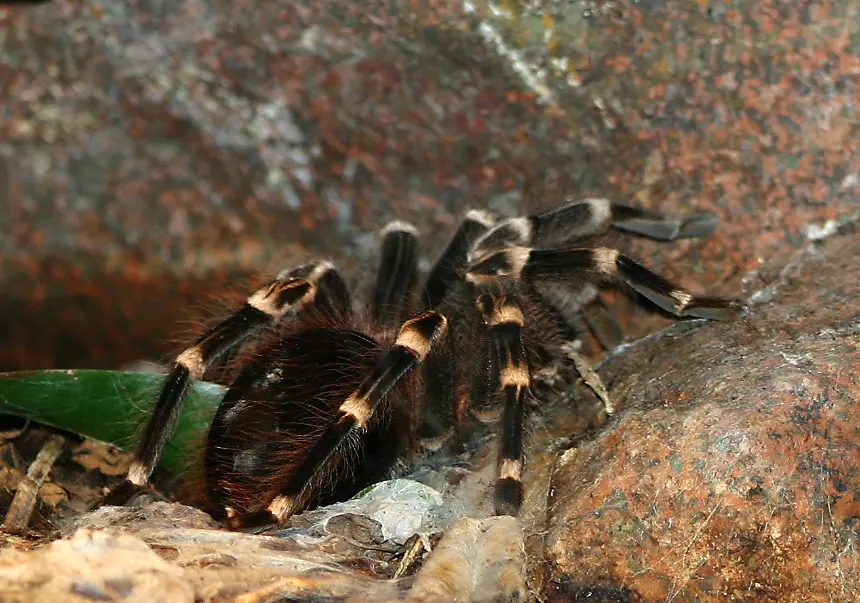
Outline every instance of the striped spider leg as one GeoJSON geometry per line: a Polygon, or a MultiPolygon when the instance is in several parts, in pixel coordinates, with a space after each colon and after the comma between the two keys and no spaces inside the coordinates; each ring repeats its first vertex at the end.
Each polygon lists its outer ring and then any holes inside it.
{"type": "Polygon", "coordinates": [[[206,332],[175,358],[152,413],[143,431],[139,445],[129,469],[127,478],[130,483],[139,487],[146,484],[159,460],[166,442],[172,434],[184,398],[192,379],[200,379],[225,356],[239,345],[255,335],[261,328],[273,325],[287,317],[294,317],[309,306],[333,315],[349,312],[349,294],[342,278],[329,262],[315,262],[282,272],[277,278],[256,290],[235,313],[206,332]]]}
{"type": "MultiPolygon", "coordinates": [[[[472,260],[504,246],[541,246],[557,245],[601,233],[611,228],[663,241],[694,237],[702,237],[711,234],[718,224],[717,217],[707,211],[673,215],[610,201],[603,198],[589,198],[581,200],[569,200],[560,206],[499,222],[476,242],[469,255],[472,260]]],[[[583,327],[592,332],[603,347],[610,349],[620,343],[623,336],[619,325],[611,316],[598,295],[599,287],[587,281],[544,281],[529,284],[530,294],[555,313],[561,327],[570,335],[583,332],[583,327]]]]}
{"type": "MultiPolygon", "coordinates": [[[[547,249],[513,246],[488,252],[471,263],[465,280],[483,291],[513,281],[534,282],[580,280],[597,285],[620,283],[628,286],[662,309],[680,317],[695,317],[716,320],[731,320],[746,314],[745,305],[737,300],[692,295],[614,249],[602,248],[555,248],[547,249]]],[[[523,345],[513,337],[524,325],[524,317],[510,296],[488,304],[484,302],[486,322],[493,334],[499,368],[498,385],[505,395],[502,442],[495,493],[495,509],[497,514],[515,514],[522,496],[519,481],[522,469],[523,420],[520,414],[525,407],[520,397],[527,391],[530,372],[528,358],[524,359],[523,345]]]]}
{"type": "MultiPolygon", "coordinates": [[[[293,514],[325,499],[325,491],[334,485],[355,484],[334,499],[350,496],[358,489],[385,477],[368,475],[362,480],[353,479],[362,455],[375,452],[365,449],[370,441],[396,437],[392,430],[392,406],[409,402],[403,391],[397,391],[445,333],[447,322],[444,316],[436,312],[424,312],[404,321],[392,346],[384,348],[365,334],[341,328],[318,328],[297,332],[281,341],[279,364],[282,370],[276,383],[241,388],[242,396],[256,398],[235,415],[219,429],[212,430],[207,448],[207,484],[212,498],[224,504],[227,525],[232,528],[246,528],[273,523],[283,523],[293,514]],[[210,456],[222,449],[238,452],[225,463],[210,456]],[[262,416],[268,417],[269,424],[265,430],[254,423],[262,416]],[[282,403],[284,394],[292,396],[289,404],[271,404],[271,397],[282,403]],[[313,361],[290,368],[288,360],[313,361]],[[319,371],[310,378],[302,379],[309,371],[319,371]],[[323,380],[340,377],[334,384],[323,380]]],[[[395,423],[399,429],[409,429],[400,423],[395,423]]],[[[397,453],[407,452],[398,446],[397,453]]]]}

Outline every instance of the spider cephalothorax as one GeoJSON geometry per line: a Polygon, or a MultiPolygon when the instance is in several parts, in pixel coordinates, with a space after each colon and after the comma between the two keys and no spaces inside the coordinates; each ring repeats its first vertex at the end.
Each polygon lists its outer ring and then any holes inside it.
{"type": "Polygon", "coordinates": [[[571,241],[613,227],[663,240],[709,234],[717,221],[706,212],[677,217],[597,199],[568,202],[552,210],[497,222],[481,210],[468,212],[417,293],[418,239],[415,227],[395,221],[382,230],[380,260],[372,296],[365,312],[351,300],[347,286],[332,264],[318,261],[282,273],[248,297],[244,305],[175,358],[128,474],[128,481],[139,486],[147,483],[170,433],[189,383],[221,367],[238,347],[249,348],[210,426],[203,463],[205,497],[232,528],[286,520],[289,516],[319,502],[347,496],[393,473],[424,441],[429,449],[468,416],[501,415],[501,439],[494,499],[496,514],[517,514],[521,500],[525,420],[535,372],[557,357],[566,341],[556,326],[566,317],[562,292],[568,288],[580,304],[595,295],[600,285],[624,285],[673,315],[731,320],[746,311],[740,301],[692,296],[614,249],[570,247],[571,241]]]}

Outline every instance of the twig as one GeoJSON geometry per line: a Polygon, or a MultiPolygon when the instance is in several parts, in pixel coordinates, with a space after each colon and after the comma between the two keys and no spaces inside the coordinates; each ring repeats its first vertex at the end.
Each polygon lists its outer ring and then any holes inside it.
{"type": "Polygon", "coordinates": [[[27,528],[36,505],[39,490],[49,473],[52,466],[62,451],[65,440],[62,436],[54,435],[47,439],[37,456],[30,466],[24,479],[18,484],[15,495],[7,512],[3,525],[5,529],[19,530],[27,528]]]}
{"type": "Polygon", "coordinates": [[[393,577],[396,579],[404,576],[409,569],[418,561],[420,556],[427,550],[423,538],[418,534],[414,534],[406,543],[405,548],[405,552],[393,577]]]}
{"type": "Polygon", "coordinates": [[[4,431],[0,431],[0,439],[7,440],[13,440],[19,437],[27,430],[31,423],[30,419],[27,419],[21,428],[17,429],[4,431]]]}
{"type": "Polygon", "coordinates": [[[602,402],[607,415],[612,415],[615,411],[614,407],[608,392],[599,375],[594,368],[585,357],[580,354],[571,345],[567,345],[562,348],[567,356],[573,363],[576,369],[585,383],[598,397],[602,402]]]}

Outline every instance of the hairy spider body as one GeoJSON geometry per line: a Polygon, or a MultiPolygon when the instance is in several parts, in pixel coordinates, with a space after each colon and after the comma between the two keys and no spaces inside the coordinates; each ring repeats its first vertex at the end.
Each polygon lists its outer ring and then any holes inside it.
{"type": "Polygon", "coordinates": [[[469,211],[418,291],[418,232],[411,225],[396,221],[383,228],[378,269],[368,310],[359,313],[339,272],[329,262],[314,262],[283,273],[253,293],[233,315],[211,329],[175,358],[126,479],[137,487],[146,483],[157,463],[190,382],[220,368],[239,346],[251,346],[214,417],[206,442],[203,467],[207,503],[231,528],[283,521],[311,505],[347,497],[371,483],[392,476],[420,446],[433,450],[470,416],[487,420],[500,415],[501,434],[494,499],[495,513],[517,515],[522,499],[525,423],[532,404],[533,375],[560,355],[576,310],[595,298],[600,285],[624,285],[673,315],[730,320],[746,311],[740,301],[692,296],[614,249],[569,247],[570,241],[613,227],[663,240],[710,234],[717,222],[706,212],[677,217],[598,199],[568,202],[551,210],[496,222],[484,212],[469,211]]]}

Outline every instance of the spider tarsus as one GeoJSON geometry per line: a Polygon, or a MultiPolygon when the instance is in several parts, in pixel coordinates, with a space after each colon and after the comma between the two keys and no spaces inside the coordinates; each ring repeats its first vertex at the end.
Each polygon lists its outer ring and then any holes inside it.
{"type": "Polygon", "coordinates": [[[707,297],[699,297],[692,300],[684,309],[684,315],[713,320],[728,321],[739,319],[748,315],[748,308],[746,304],[739,300],[707,297]]]}
{"type": "Polygon", "coordinates": [[[518,479],[510,478],[501,478],[496,481],[494,492],[494,515],[504,515],[517,516],[522,503],[522,484],[518,479]]]}
{"type": "Polygon", "coordinates": [[[615,263],[620,279],[637,292],[662,309],[680,317],[687,316],[719,320],[732,320],[745,316],[746,306],[737,300],[709,297],[698,297],[680,289],[662,277],[648,269],[629,257],[619,254],[615,263]]]}
{"type": "Polygon", "coordinates": [[[686,216],[681,220],[679,228],[675,238],[684,238],[703,237],[712,234],[718,226],[720,221],[716,215],[710,212],[704,211],[692,213],[686,216]]]}
{"type": "Polygon", "coordinates": [[[191,378],[191,374],[188,368],[180,364],[175,364],[166,379],[149,421],[144,429],[139,447],[129,469],[128,480],[138,486],[146,485],[160,457],[164,446],[173,429],[178,412],[180,403],[188,388],[191,378]]]}
{"type": "Polygon", "coordinates": [[[647,209],[614,202],[611,206],[612,215],[611,220],[611,225],[625,231],[663,241],[669,241],[684,238],[700,237],[710,235],[719,224],[719,218],[710,212],[704,211],[678,215],[671,215],[647,209]]]}
{"type": "Polygon", "coordinates": [[[265,528],[279,524],[278,518],[273,516],[268,509],[240,515],[231,518],[227,518],[222,521],[223,525],[231,530],[242,531],[258,532],[265,528]]]}
{"type": "Polygon", "coordinates": [[[127,478],[115,486],[102,498],[95,503],[90,510],[94,510],[103,506],[121,506],[126,504],[142,490],[141,486],[135,485],[127,478]]]}

